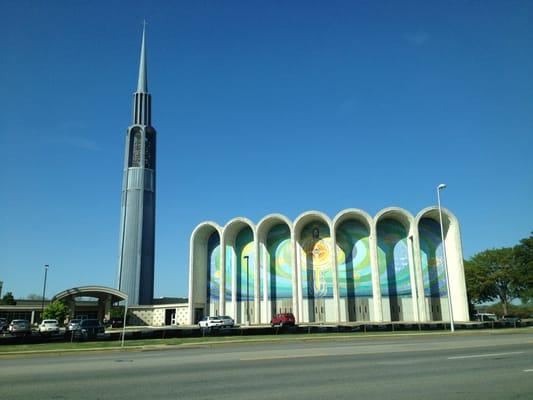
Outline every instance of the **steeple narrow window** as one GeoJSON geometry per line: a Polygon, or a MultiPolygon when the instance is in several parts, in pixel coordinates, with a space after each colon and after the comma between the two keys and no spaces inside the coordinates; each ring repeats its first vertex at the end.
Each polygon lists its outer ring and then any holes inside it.
{"type": "Polygon", "coordinates": [[[155,165],[155,150],[154,137],[153,132],[149,131],[146,132],[145,143],[145,161],[144,166],[145,168],[154,169],[155,165]]]}
{"type": "Polygon", "coordinates": [[[130,163],[129,167],[140,167],[141,165],[142,138],[140,129],[136,129],[132,131],[133,140],[131,144],[131,150],[130,163]]]}

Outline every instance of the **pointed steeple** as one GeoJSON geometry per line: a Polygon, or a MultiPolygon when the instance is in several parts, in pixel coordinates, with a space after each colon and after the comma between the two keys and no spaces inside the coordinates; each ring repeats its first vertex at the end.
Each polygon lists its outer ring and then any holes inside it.
{"type": "Polygon", "coordinates": [[[151,96],[148,92],[147,83],[146,48],[145,33],[146,35],[146,20],[143,24],[143,29],[139,69],[138,84],[137,89],[134,93],[133,116],[133,123],[139,125],[151,126],[151,96]]]}
{"type": "Polygon", "coordinates": [[[148,93],[147,86],[147,76],[146,59],[145,42],[146,20],[143,23],[143,30],[141,48],[140,60],[139,69],[138,82],[137,93],[148,93]]]}

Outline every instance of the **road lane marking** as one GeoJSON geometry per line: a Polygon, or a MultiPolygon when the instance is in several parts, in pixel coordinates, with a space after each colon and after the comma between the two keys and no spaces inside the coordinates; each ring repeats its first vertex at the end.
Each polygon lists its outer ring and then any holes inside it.
{"type": "Polygon", "coordinates": [[[297,358],[316,357],[322,357],[327,356],[332,354],[319,353],[315,353],[317,354],[311,354],[291,355],[269,356],[259,357],[241,358],[240,361],[255,361],[266,360],[287,359],[297,358]]]}
{"type": "Polygon", "coordinates": [[[521,351],[519,352],[515,352],[497,353],[483,354],[477,355],[459,356],[449,357],[447,358],[448,360],[461,359],[475,358],[490,357],[507,355],[522,354],[525,352],[521,351]]]}
{"type": "Polygon", "coordinates": [[[523,372],[533,372],[533,369],[525,369],[527,370],[523,370],[523,372]]]}

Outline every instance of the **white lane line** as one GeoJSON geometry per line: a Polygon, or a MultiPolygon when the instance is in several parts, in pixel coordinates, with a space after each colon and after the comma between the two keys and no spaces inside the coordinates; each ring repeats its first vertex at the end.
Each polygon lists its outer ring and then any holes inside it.
{"type": "Polygon", "coordinates": [[[476,355],[460,356],[448,357],[447,359],[449,360],[460,359],[475,358],[490,357],[508,355],[521,354],[525,353],[522,351],[520,352],[514,352],[498,353],[484,354],[476,355]]]}
{"type": "Polygon", "coordinates": [[[533,369],[525,369],[527,370],[523,370],[523,372],[533,372],[533,369]]]}
{"type": "Polygon", "coordinates": [[[324,354],[318,353],[316,354],[311,354],[291,355],[269,356],[260,357],[242,358],[241,357],[240,361],[253,361],[266,360],[287,359],[297,358],[316,357],[321,357],[328,356],[328,354],[324,354]]]}

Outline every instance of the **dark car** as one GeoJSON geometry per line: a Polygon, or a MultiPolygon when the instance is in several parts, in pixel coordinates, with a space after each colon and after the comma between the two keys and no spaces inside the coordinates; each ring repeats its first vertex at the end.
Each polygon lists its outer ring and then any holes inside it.
{"type": "Polygon", "coordinates": [[[0,318],[0,333],[8,330],[9,324],[6,318],[0,318]]]}
{"type": "Polygon", "coordinates": [[[504,315],[501,320],[505,322],[508,322],[512,324],[520,324],[521,322],[521,318],[517,316],[513,315],[504,315]]]}
{"type": "Polygon", "coordinates": [[[108,323],[110,327],[115,328],[122,328],[124,323],[124,322],[123,318],[112,318],[108,323]]]}
{"type": "Polygon", "coordinates": [[[291,313],[281,313],[274,315],[270,322],[272,327],[277,326],[294,326],[295,324],[295,318],[293,314],[291,313]]]}
{"type": "Polygon", "coordinates": [[[106,332],[105,331],[103,324],[99,321],[95,319],[83,319],[79,325],[79,329],[78,331],[82,338],[96,338],[98,334],[102,334],[106,332]]]}

